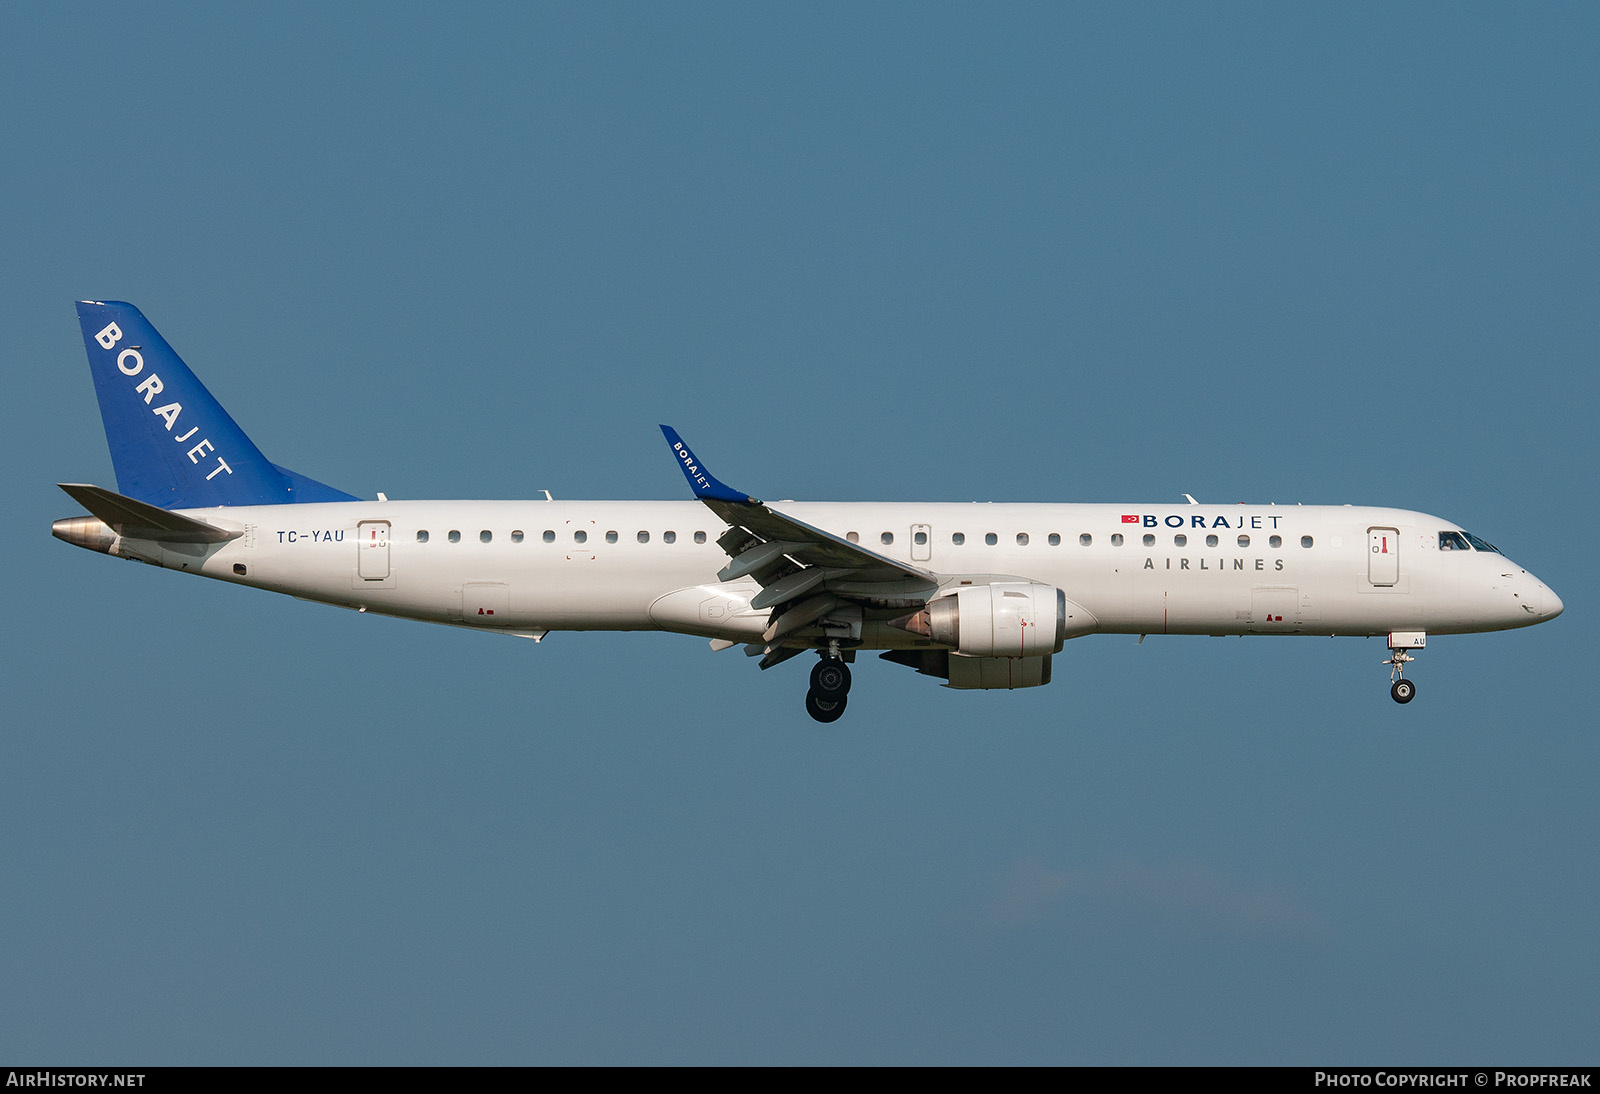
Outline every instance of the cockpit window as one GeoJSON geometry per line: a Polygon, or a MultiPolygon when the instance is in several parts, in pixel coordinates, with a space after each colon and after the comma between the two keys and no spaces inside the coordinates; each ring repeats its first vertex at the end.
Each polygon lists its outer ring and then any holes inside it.
{"type": "Polygon", "coordinates": [[[1464,536],[1476,550],[1491,553],[1500,553],[1496,547],[1476,536],[1468,532],[1462,532],[1464,536]]]}
{"type": "Polygon", "coordinates": [[[1444,551],[1456,550],[1461,551],[1466,551],[1470,549],[1465,538],[1457,531],[1440,531],[1438,540],[1439,550],[1444,551]]]}

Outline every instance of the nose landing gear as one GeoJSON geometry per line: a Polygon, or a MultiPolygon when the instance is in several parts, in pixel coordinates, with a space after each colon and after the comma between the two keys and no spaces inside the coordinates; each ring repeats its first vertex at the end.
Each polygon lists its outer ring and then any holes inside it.
{"type": "Polygon", "coordinates": [[[1409,703],[1416,695],[1415,682],[1403,679],[1404,666],[1416,659],[1407,650],[1425,648],[1425,632],[1392,632],[1389,636],[1389,645],[1392,657],[1383,663],[1391,666],[1391,696],[1396,703],[1403,704],[1409,703]]]}
{"type": "Polygon", "coordinates": [[[851,674],[846,662],[842,659],[836,644],[821,653],[820,661],[813,667],[810,677],[810,687],[805,702],[807,712],[818,722],[829,723],[837,720],[844,712],[851,683],[851,674]]]}

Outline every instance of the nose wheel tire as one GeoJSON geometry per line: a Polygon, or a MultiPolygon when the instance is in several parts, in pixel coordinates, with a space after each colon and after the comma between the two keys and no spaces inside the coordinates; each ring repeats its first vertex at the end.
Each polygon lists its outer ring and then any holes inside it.
{"type": "Polygon", "coordinates": [[[1394,682],[1391,688],[1391,695],[1395,702],[1401,704],[1409,703],[1414,698],[1416,691],[1414,682],[1400,678],[1394,682]]]}
{"type": "Polygon", "coordinates": [[[844,713],[847,703],[846,697],[841,694],[835,698],[821,697],[815,689],[807,692],[805,703],[806,709],[812,718],[821,723],[830,723],[839,719],[844,713]]]}

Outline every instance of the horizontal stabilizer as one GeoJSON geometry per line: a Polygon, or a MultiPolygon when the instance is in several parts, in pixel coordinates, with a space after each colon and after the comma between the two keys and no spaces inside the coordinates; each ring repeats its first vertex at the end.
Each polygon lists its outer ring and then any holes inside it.
{"type": "Polygon", "coordinates": [[[60,488],[105,524],[124,537],[161,542],[188,543],[216,543],[238,538],[243,531],[229,530],[139,501],[96,486],[84,484],[58,484],[60,488]]]}

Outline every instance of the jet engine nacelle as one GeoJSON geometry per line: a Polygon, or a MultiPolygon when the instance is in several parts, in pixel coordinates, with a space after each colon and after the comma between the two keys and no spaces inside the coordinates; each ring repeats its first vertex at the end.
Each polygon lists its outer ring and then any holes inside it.
{"type": "Polygon", "coordinates": [[[1063,591],[1047,584],[1015,582],[961,587],[951,594],[934,599],[906,628],[923,634],[961,654],[977,657],[1038,657],[1060,651],[1066,638],[1094,631],[1098,622],[1086,611],[1066,598],[1063,591]]]}

